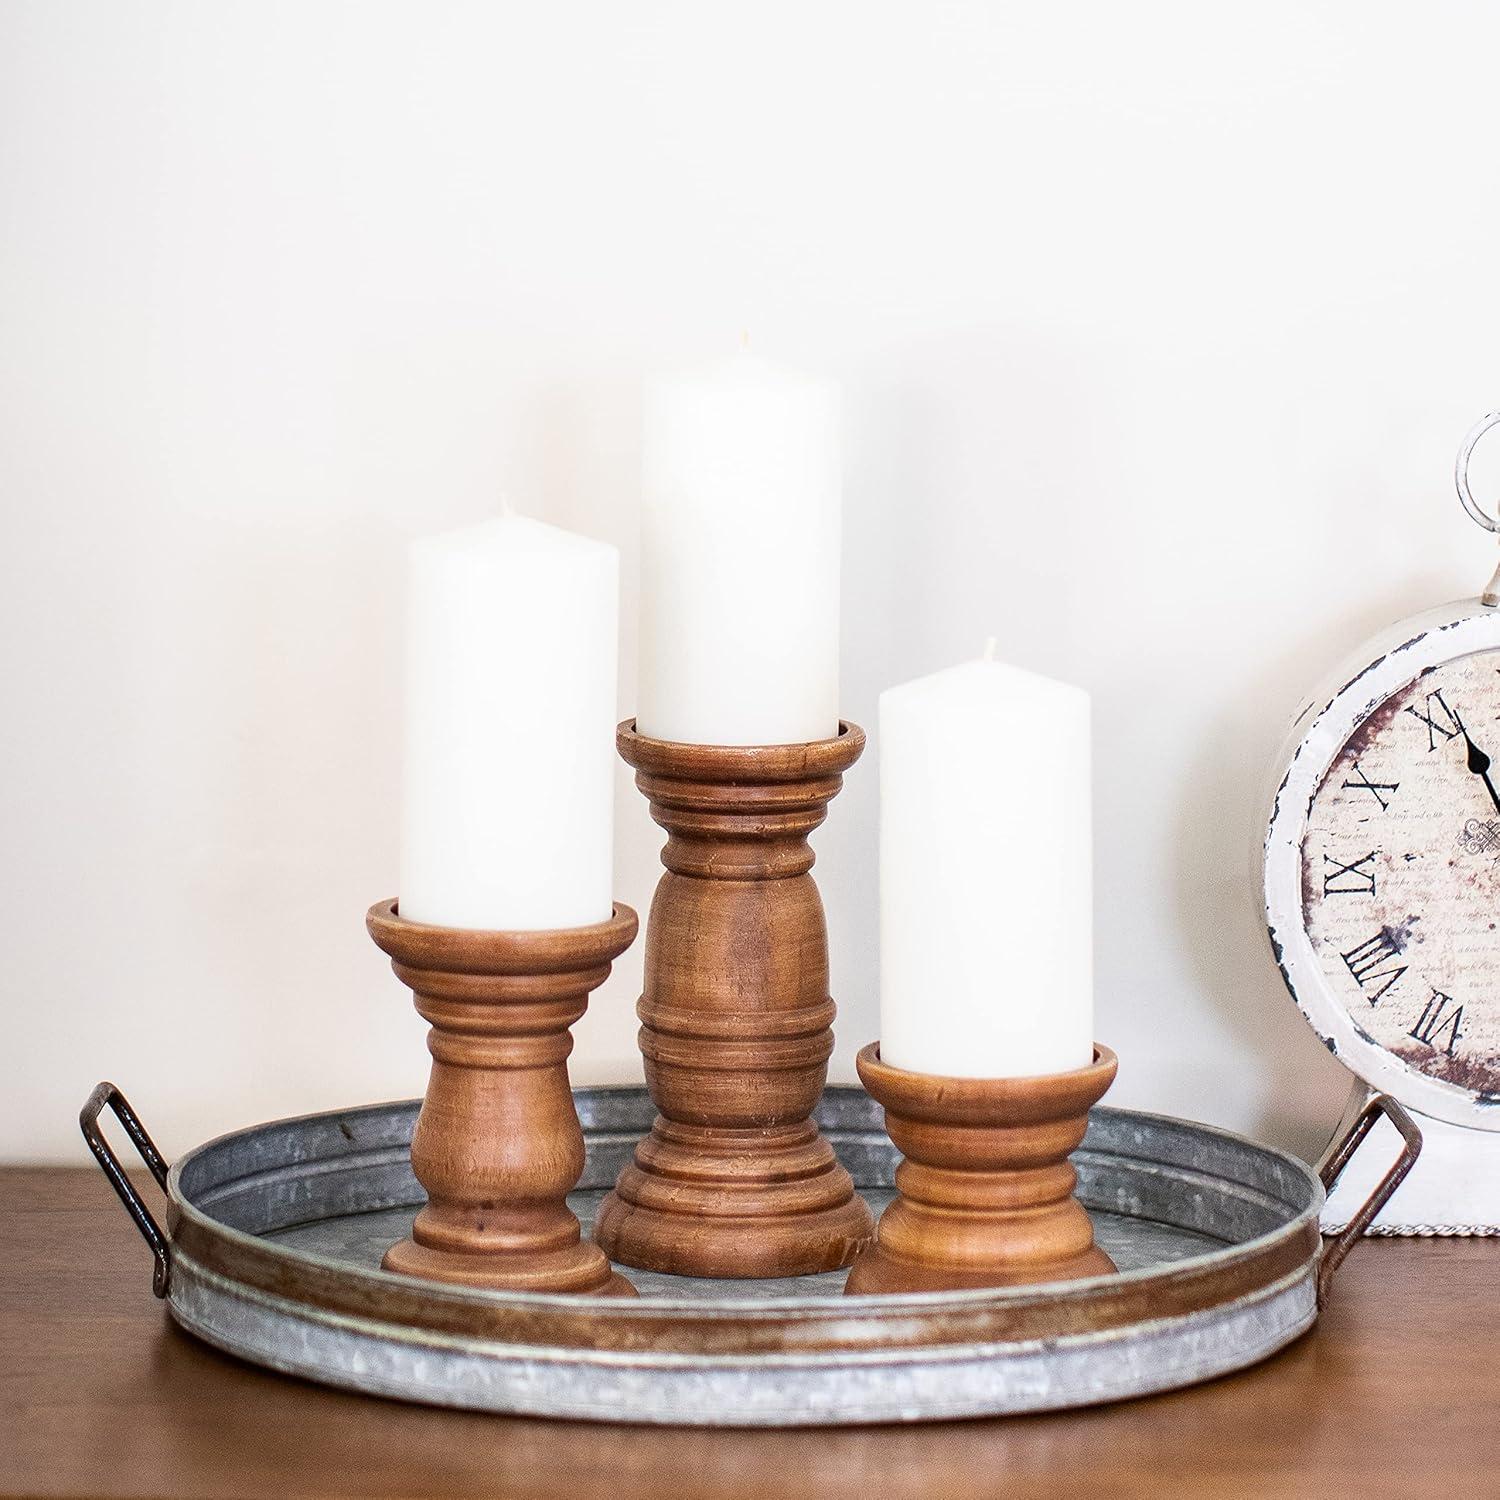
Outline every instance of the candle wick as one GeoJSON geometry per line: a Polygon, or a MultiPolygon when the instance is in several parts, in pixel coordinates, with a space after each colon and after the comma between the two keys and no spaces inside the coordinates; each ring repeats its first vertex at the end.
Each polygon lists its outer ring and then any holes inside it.
{"type": "Polygon", "coordinates": [[[992,635],[986,638],[983,650],[982,659],[987,662],[991,662],[995,660],[998,641],[996,636],[992,635]]]}
{"type": "Polygon", "coordinates": [[[500,513],[503,519],[512,519],[516,518],[516,512],[508,494],[502,492],[500,499],[500,513]]]}

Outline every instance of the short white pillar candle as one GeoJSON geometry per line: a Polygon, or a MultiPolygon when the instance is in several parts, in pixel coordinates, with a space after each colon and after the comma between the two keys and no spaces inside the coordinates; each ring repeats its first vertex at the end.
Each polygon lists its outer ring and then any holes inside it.
{"type": "Polygon", "coordinates": [[[409,920],[453,927],[495,930],[557,929],[603,922],[611,913],[617,650],[618,554],[614,547],[526,518],[508,516],[414,542],[411,549],[408,596],[404,787],[399,912],[409,920]]]}
{"type": "Polygon", "coordinates": [[[1020,1077],[1067,1071],[1089,1064],[1093,1044],[1090,701],[1083,690],[992,660],[987,656],[883,692],[879,702],[881,1056],[888,1064],[911,1071],[958,1077],[1020,1077]]]}

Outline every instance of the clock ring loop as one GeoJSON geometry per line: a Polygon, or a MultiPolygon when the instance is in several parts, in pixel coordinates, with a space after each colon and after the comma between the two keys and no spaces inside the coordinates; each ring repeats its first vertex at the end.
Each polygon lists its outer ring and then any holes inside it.
{"type": "Polygon", "coordinates": [[[1478,524],[1493,533],[1500,533],[1500,520],[1487,513],[1474,498],[1468,481],[1468,468],[1470,457],[1480,438],[1492,428],[1500,424],[1500,411],[1493,411],[1486,414],[1467,434],[1460,448],[1455,463],[1455,483],[1460,501],[1467,514],[1478,524]]]}

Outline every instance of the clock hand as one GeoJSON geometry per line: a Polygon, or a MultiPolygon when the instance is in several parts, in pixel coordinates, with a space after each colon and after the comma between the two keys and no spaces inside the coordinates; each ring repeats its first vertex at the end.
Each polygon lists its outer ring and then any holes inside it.
{"type": "Polygon", "coordinates": [[[1490,774],[1492,763],[1490,757],[1475,744],[1465,726],[1460,722],[1459,726],[1465,740],[1467,749],[1467,767],[1470,772],[1482,778],[1498,813],[1500,811],[1500,795],[1495,786],[1490,774]]]}

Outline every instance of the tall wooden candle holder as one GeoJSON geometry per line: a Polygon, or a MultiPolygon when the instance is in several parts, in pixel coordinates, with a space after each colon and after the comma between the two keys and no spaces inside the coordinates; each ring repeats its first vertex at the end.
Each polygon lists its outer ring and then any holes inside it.
{"type": "Polygon", "coordinates": [[[549,931],[486,931],[454,929],[406,921],[391,900],[370,908],[366,926],[377,945],[391,957],[395,974],[413,990],[417,1010],[430,1024],[431,1075],[412,1140],[411,1166],[429,1197],[406,1238],[386,1253],[385,1269],[437,1280],[508,1290],[634,1295],[634,1288],[614,1271],[599,1246],[581,1240],[580,1224],[565,1202],[585,1166],[584,1143],[565,1064],[573,1046],[570,1028],[638,930],[635,911],[617,903],[609,920],[591,926],[549,931]]]}
{"type": "Polygon", "coordinates": [[[1089,1215],[1073,1195],[1077,1175],[1068,1158],[1086,1134],[1089,1108],[1105,1095],[1117,1072],[1116,1056],[1098,1045],[1090,1066],[1060,1074],[994,1080],[930,1076],[893,1067],[881,1061],[877,1043],[859,1053],[856,1066],[868,1092],[885,1107],[888,1134],[905,1158],[896,1170],[897,1197],[881,1215],[877,1241],[856,1260],[844,1289],[853,1294],[947,1290],[1075,1279],[1114,1272],[1112,1260],[1095,1245],[1089,1215]]]}
{"type": "Polygon", "coordinates": [[[700,746],[653,740],[626,723],[618,730],[618,746],[668,838],[661,857],[665,866],[648,918],[639,1041],[658,1118],[602,1207],[595,1224],[596,1240],[614,1260],[639,1268],[706,1277],[770,1277],[816,1272],[847,1265],[873,1233],[872,1216],[810,1117],[825,1082],[835,1008],[829,994],[826,925],[808,841],[865,743],[862,729],[844,722],[836,738],[804,744],[761,747],[700,746]]]}

